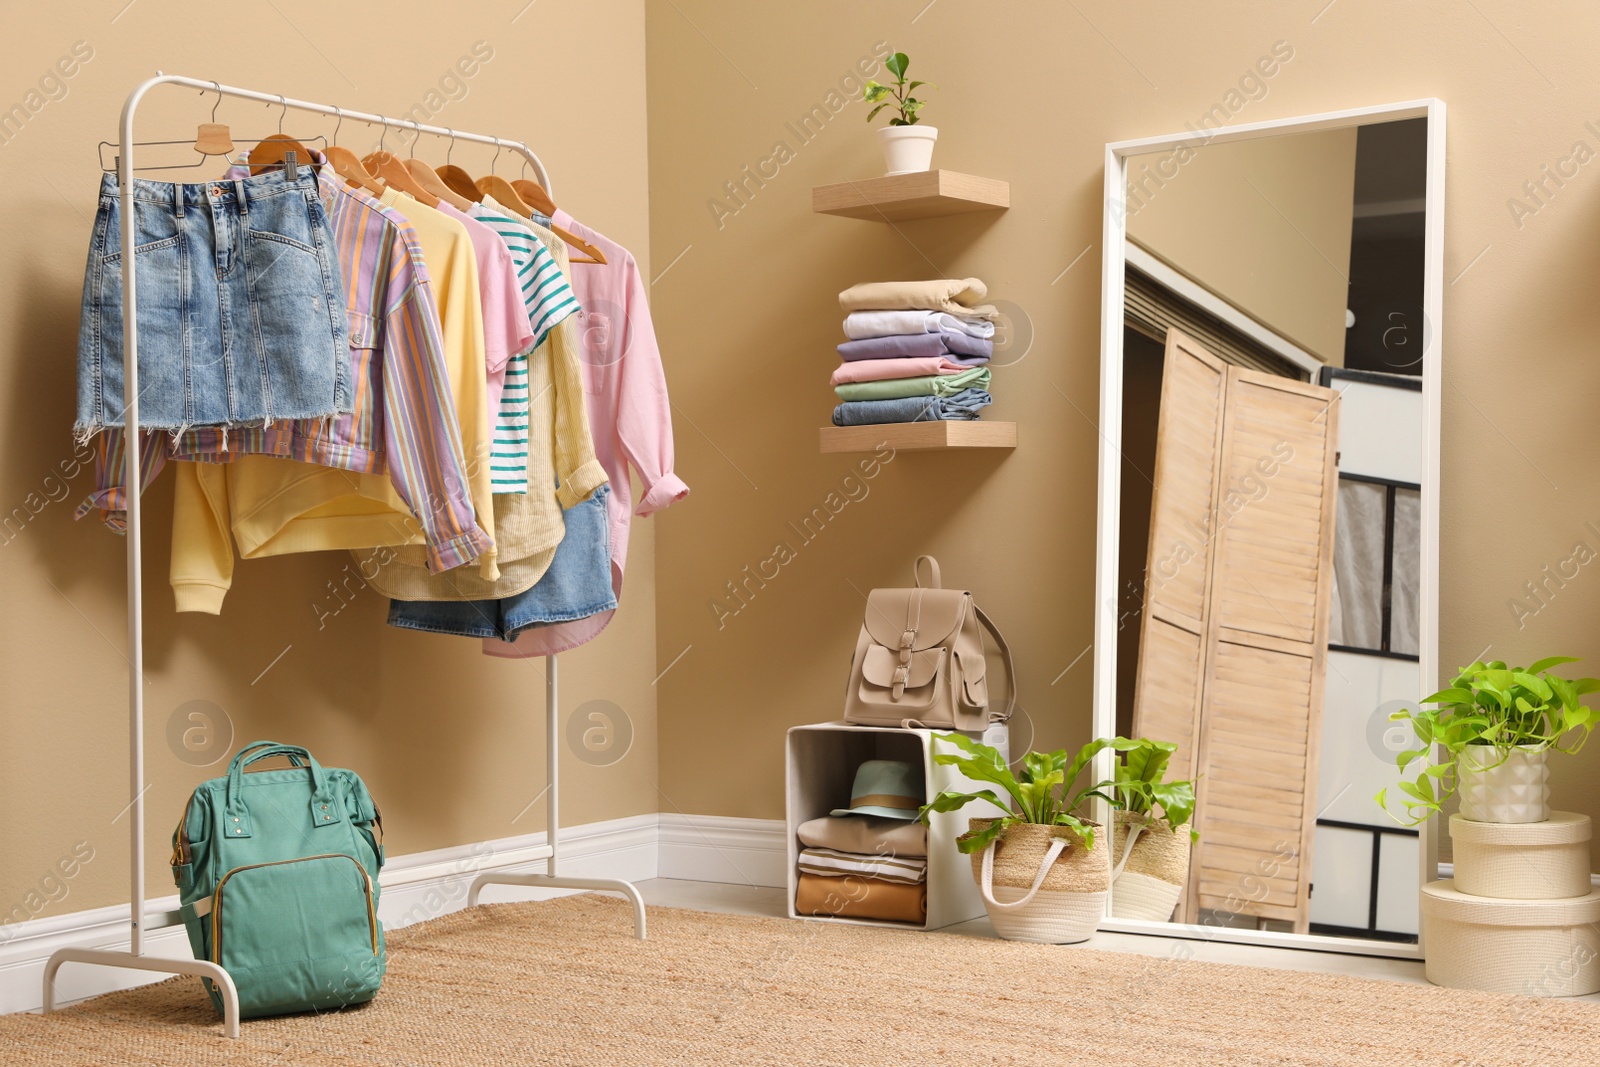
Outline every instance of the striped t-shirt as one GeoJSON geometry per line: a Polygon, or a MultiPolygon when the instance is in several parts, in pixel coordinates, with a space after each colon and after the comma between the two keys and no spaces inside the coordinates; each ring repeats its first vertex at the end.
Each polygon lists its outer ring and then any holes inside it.
{"type": "MultiPolygon", "coordinates": [[[[542,344],[552,327],[582,309],[558,263],[532,226],[487,196],[481,203],[472,205],[468,213],[473,218],[491,227],[509,248],[535,339],[530,351],[542,344]]],[[[497,494],[527,492],[528,469],[529,383],[528,351],[513,355],[508,362],[499,410],[495,413],[490,458],[492,491],[497,494]]]]}

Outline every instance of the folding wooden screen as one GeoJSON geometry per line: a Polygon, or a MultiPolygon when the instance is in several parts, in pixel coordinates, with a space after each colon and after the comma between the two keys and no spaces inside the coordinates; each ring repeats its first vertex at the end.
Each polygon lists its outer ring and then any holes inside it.
{"type": "Polygon", "coordinates": [[[1175,329],[1169,332],[1163,380],[1142,630],[1133,722],[1136,735],[1178,742],[1170,776],[1199,776],[1195,826],[1200,835],[1179,920],[1195,921],[1200,908],[1291,923],[1298,933],[1309,929],[1310,864],[1329,613],[1336,495],[1336,394],[1330,389],[1228,364],[1175,329]]]}

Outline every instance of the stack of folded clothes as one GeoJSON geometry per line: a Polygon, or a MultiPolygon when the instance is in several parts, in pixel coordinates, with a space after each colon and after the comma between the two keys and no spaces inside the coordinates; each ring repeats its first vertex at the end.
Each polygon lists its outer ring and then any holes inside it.
{"type": "Polygon", "coordinates": [[[849,340],[837,347],[843,362],[831,378],[841,402],[833,412],[834,425],[845,426],[906,422],[977,419],[979,410],[990,403],[988,362],[993,352],[995,307],[979,304],[988,291],[977,278],[905,282],[863,283],[840,293],[841,308],[847,313],[843,328],[849,340]]]}
{"type": "Polygon", "coordinates": [[[921,771],[904,761],[870,760],[858,767],[850,806],[801,824],[796,832],[800,843],[795,909],[801,915],[841,917],[924,924],[927,916],[926,887],[927,830],[915,820],[924,797],[921,771]]]}

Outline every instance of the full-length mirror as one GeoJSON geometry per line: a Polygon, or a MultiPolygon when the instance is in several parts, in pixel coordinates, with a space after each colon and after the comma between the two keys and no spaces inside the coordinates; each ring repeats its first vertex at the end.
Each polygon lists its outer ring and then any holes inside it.
{"type": "Polygon", "coordinates": [[[1138,852],[1123,846],[1109,925],[1272,940],[1334,939],[1348,950],[1416,952],[1419,884],[1436,859],[1430,831],[1397,823],[1373,798],[1398,778],[1393,755],[1409,741],[1386,718],[1391,710],[1432,690],[1434,663],[1443,108],[1435,101],[1109,145],[1096,678],[1096,731],[1175,743],[1165,778],[1195,781],[1192,849],[1142,869],[1138,852]]]}

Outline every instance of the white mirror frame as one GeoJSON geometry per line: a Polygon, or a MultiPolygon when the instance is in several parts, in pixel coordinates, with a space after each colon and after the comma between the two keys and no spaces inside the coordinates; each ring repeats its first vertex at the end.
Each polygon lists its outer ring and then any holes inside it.
{"type": "MultiPolygon", "coordinates": [[[[1122,418],[1126,168],[1129,157],[1187,145],[1212,144],[1423,117],[1428,119],[1425,208],[1424,351],[1422,361],[1424,427],[1421,505],[1419,667],[1424,687],[1438,680],[1438,621],[1439,457],[1445,167],[1445,104],[1435,98],[1220,128],[1203,139],[1194,131],[1106,144],[1103,243],[1100,430],[1093,711],[1094,737],[1116,735],[1116,679],[1122,418]]],[[[1414,945],[1365,939],[1111,918],[1108,913],[1100,930],[1412,959],[1424,957],[1421,934],[1414,945]]],[[[1419,886],[1438,878],[1436,818],[1419,826],[1419,886]]],[[[1111,777],[1114,754],[1107,750],[1096,757],[1097,780],[1111,777]]],[[[1097,801],[1096,819],[1109,826],[1105,801],[1097,801]]]]}

